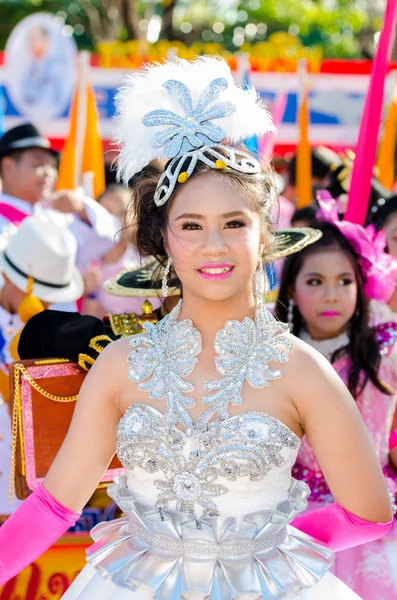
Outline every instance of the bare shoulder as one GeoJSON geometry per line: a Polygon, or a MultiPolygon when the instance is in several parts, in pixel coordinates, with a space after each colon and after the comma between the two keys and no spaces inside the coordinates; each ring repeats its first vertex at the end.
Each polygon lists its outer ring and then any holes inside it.
{"type": "Polygon", "coordinates": [[[308,412],[314,414],[329,404],[333,404],[335,408],[341,403],[355,404],[345,385],[325,357],[298,338],[290,334],[286,334],[293,346],[289,356],[289,360],[284,369],[284,381],[287,387],[287,393],[297,408],[303,423],[308,412]]]}
{"type": "Polygon", "coordinates": [[[316,374],[326,371],[334,371],[329,362],[317,351],[308,344],[297,337],[290,333],[285,333],[284,336],[288,339],[291,344],[292,348],[289,354],[288,369],[292,373],[299,377],[305,377],[307,372],[306,369],[316,374]]]}
{"type": "Polygon", "coordinates": [[[104,369],[105,365],[115,367],[119,365],[125,368],[125,363],[131,350],[130,345],[131,340],[132,340],[139,345],[139,340],[143,340],[146,336],[146,333],[123,337],[111,343],[102,351],[95,364],[99,364],[104,369]]]}
{"type": "Polygon", "coordinates": [[[85,386],[90,385],[108,392],[114,397],[118,396],[123,391],[128,379],[127,359],[130,351],[130,341],[132,337],[136,338],[139,336],[131,336],[121,338],[108,345],[101,353],[90,370],[85,382],[85,386]]]}

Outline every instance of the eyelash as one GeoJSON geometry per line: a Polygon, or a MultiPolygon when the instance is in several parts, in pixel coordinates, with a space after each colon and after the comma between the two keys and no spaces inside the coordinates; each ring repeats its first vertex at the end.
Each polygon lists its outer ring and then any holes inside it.
{"type": "MultiPolygon", "coordinates": [[[[306,284],[312,287],[317,287],[317,285],[321,285],[321,280],[313,278],[314,279],[307,280],[306,284]],[[316,285],[312,285],[315,283],[316,281],[316,285]]],[[[344,286],[351,285],[353,282],[353,280],[349,278],[345,278],[340,281],[342,281],[344,286]]]]}
{"type": "MultiPolygon", "coordinates": [[[[225,228],[230,229],[240,228],[245,226],[246,224],[244,221],[240,220],[234,220],[226,223],[225,228]]],[[[200,224],[196,222],[191,221],[189,222],[185,222],[182,226],[182,230],[198,230],[201,226],[200,224]]]]}

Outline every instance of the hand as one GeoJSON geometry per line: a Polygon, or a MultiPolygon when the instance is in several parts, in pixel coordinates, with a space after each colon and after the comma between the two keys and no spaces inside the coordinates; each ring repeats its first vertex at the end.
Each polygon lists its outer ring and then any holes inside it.
{"type": "Polygon", "coordinates": [[[54,193],[51,199],[51,205],[54,209],[59,211],[63,213],[71,213],[76,214],[82,217],[85,213],[85,207],[84,202],[81,196],[76,192],[72,190],[64,189],[66,190],[60,190],[54,193]]]}
{"type": "Polygon", "coordinates": [[[83,275],[84,285],[84,291],[85,295],[88,295],[95,291],[101,284],[101,269],[97,266],[92,266],[90,270],[83,275]]]}

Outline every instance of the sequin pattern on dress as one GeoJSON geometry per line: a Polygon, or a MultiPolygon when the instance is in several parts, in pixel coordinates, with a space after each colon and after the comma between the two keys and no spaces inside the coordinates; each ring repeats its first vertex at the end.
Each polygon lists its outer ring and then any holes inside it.
{"type": "Polygon", "coordinates": [[[281,467],[284,463],[282,452],[284,448],[298,449],[300,442],[299,438],[277,419],[264,413],[256,412],[246,413],[226,420],[209,423],[207,429],[198,434],[197,450],[192,451],[188,456],[183,452],[188,436],[172,425],[158,412],[143,404],[137,404],[130,407],[120,421],[118,429],[117,453],[124,467],[128,470],[140,467],[151,473],[160,473],[153,483],[159,490],[156,506],[161,509],[168,507],[170,502],[175,503],[176,509],[186,513],[195,513],[200,506],[204,515],[218,515],[217,507],[212,498],[228,493],[227,481],[235,481],[240,477],[248,477],[252,480],[262,479],[272,467],[281,467]]]}

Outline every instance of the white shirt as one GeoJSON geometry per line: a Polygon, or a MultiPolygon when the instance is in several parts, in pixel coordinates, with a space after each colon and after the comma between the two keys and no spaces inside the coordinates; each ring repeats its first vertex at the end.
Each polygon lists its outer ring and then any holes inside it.
{"type": "MultiPolygon", "coordinates": [[[[0,202],[10,205],[26,214],[45,217],[55,223],[69,228],[76,238],[78,247],[77,249],[76,266],[83,272],[89,268],[91,262],[99,259],[113,247],[115,238],[120,228],[120,222],[97,202],[86,196],[82,198],[88,218],[92,226],[90,226],[75,215],[63,213],[50,208],[48,203],[40,202],[33,205],[26,201],[0,192],[0,202]]],[[[0,215],[0,236],[6,236],[15,232],[15,225],[9,221],[4,216],[0,215]]],[[[75,302],[53,304],[51,309],[74,312],[78,309],[75,302]]],[[[4,284],[1,276],[0,287],[4,284]]]]}
{"type": "MultiPolygon", "coordinates": [[[[48,207],[46,203],[40,202],[33,205],[26,201],[0,192],[0,202],[8,204],[27,214],[38,216],[42,215],[54,222],[68,227],[76,237],[78,248],[76,264],[79,269],[83,270],[89,267],[91,262],[100,258],[114,246],[114,239],[120,228],[120,222],[97,202],[86,196],[83,197],[84,206],[91,226],[74,215],[62,213],[48,207]]],[[[0,214],[0,235],[5,234],[16,227],[0,214]]]]}

